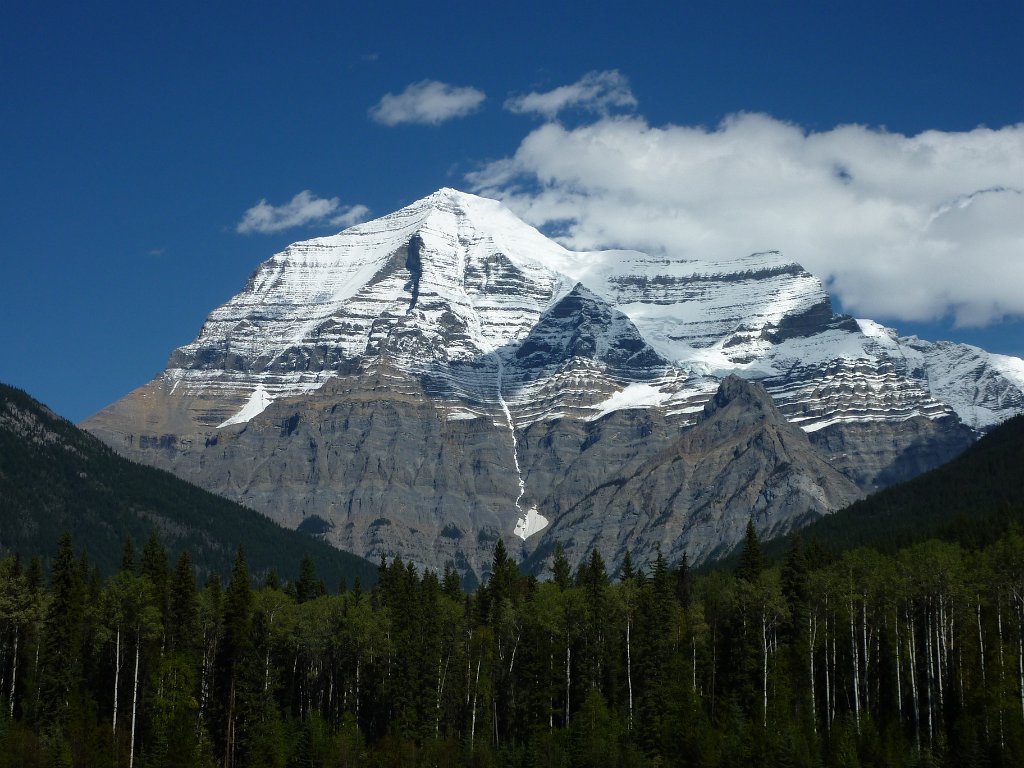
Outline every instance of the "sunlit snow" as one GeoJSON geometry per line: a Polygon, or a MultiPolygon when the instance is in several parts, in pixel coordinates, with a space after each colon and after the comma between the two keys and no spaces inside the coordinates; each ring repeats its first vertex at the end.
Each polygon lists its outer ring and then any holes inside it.
{"type": "Polygon", "coordinates": [[[524,512],[517,522],[513,533],[524,541],[534,534],[542,530],[548,525],[549,521],[542,515],[538,511],[536,507],[532,507],[524,512]]]}
{"type": "Polygon", "coordinates": [[[230,418],[218,425],[218,429],[235,424],[243,423],[247,422],[264,411],[273,401],[273,398],[268,395],[263,385],[259,383],[247,402],[240,411],[230,418]]]}
{"type": "Polygon", "coordinates": [[[588,420],[596,420],[613,411],[634,408],[645,408],[659,406],[667,401],[668,395],[650,385],[642,383],[634,383],[628,385],[622,390],[613,394],[605,400],[592,406],[597,412],[588,418],[588,420]]]}

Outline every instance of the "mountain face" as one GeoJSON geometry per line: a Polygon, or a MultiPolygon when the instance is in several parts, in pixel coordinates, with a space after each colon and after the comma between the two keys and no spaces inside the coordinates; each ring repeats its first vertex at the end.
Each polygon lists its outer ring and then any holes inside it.
{"type": "Polygon", "coordinates": [[[297,243],[260,265],[241,293],[211,313],[195,341],[175,351],[162,375],[86,421],[85,426],[119,451],[249,505],[290,527],[313,523],[330,543],[372,558],[393,554],[436,569],[452,559],[463,572],[482,575],[499,536],[528,555],[562,541],[578,557],[597,544],[614,564],[625,550],[687,552],[694,561],[736,540],[752,514],[763,533],[776,533],[843,505],[855,496],[914,475],[958,454],[983,430],[1024,409],[1024,362],[965,346],[903,338],[873,322],[836,315],[820,280],[774,251],[714,263],[627,251],[571,252],[540,234],[496,202],[445,188],[393,214],[328,237],[297,243]]]}
{"type": "Polygon", "coordinates": [[[75,546],[88,552],[91,563],[112,575],[120,565],[125,537],[130,536],[140,545],[154,532],[173,559],[186,549],[203,577],[210,572],[229,575],[239,545],[244,547],[250,571],[258,575],[274,569],[283,579],[297,579],[303,556],[312,556],[319,574],[333,587],[345,578],[350,586],[357,577],[367,587],[377,579],[374,564],[337,550],[296,531],[284,529],[254,511],[189,484],[168,473],[125,460],[93,436],[75,427],[20,390],[0,384],[0,555],[17,553],[23,556],[54,553],[64,531],[71,533],[75,546]]]}

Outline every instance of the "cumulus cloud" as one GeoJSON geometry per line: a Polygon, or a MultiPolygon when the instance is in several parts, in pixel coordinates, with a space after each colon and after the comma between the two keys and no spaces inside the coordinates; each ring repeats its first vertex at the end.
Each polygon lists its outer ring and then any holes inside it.
{"type": "Polygon", "coordinates": [[[507,110],[516,113],[537,113],[549,120],[555,119],[560,111],[573,108],[607,116],[613,109],[634,109],[638,104],[632,92],[627,78],[616,70],[603,71],[591,71],[575,83],[544,92],[534,92],[509,98],[504,105],[507,110]]]}
{"type": "Polygon", "coordinates": [[[956,132],[926,131],[913,137],[853,124],[816,132],[760,114],[736,114],[714,128],[671,125],[655,128],[639,117],[606,118],[571,130],[550,122],[529,133],[513,156],[488,164],[468,177],[475,191],[501,199],[536,227],[557,226],[566,245],[580,250],[618,247],[668,253],[678,257],[714,258],[777,248],[823,279],[848,312],[881,319],[927,321],[950,316],[960,325],[982,325],[1024,312],[1024,125],[956,132]]]}
{"type": "Polygon", "coordinates": [[[449,120],[465,116],[478,109],[485,99],[485,93],[475,88],[455,86],[433,80],[425,80],[411,84],[399,94],[386,93],[379,102],[369,110],[370,117],[376,122],[389,126],[407,123],[436,125],[449,120]]]}
{"type": "Polygon", "coordinates": [[[364,205],[343,206],[338,198],[319,198],[309,190],[303,190],[297,194],[288,202],[279,206],[270,205],[264,198],[246,211],[236,227],[237,232],[243,234],[259,233],[264,234],[273,233],[301,226],[327,226],[348,227],[366,219],[370,210],[364,205]]]}

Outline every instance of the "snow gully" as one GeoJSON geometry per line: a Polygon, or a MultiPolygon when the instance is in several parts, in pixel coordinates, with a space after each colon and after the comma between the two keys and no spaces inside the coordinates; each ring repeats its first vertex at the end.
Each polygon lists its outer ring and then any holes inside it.
{"type": "Polygon", "coordinates": [[[514,530],[514,534],[524,541],[533,534],[538,532],[548,525],[548,520],[541,515],[535,506],[531,506],[527,511],[522,508],[522,499],[525,494],[525,483],[518,458],[518,443],[516,435],[514,422],[511,412],[503,395],[504,364],[499,352],[495,351],[492,354],[497,364],[497,397],[498,403],[504,415],[511,435],[512,451],[519,490],[515,502],[518,517],[514,530]]]}

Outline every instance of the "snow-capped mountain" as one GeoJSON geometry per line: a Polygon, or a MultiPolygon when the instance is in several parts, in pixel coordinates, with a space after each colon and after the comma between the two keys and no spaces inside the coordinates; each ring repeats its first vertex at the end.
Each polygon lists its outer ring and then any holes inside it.
{"type": "MultiPolygon", "coordinates": [[[[239,294],[211,313],[195,341],[176,350],[158,378],[85,422],[85,426],[134,459],[155,463],[296,526],[312,516],[324,521],[329,539],[364,555],[399,554],[435,568],[449,558],[478,573],[496,537],[518,535],[529,549],[545,538],[545,527],[568,541],[578,534],[563,517],[638,461],[652,461],[709,418],[705,406],[730,374],[762,384],[777,410],[818,453],[847,475],[789,484],[807,497],[789,497],[786,514],[767,500],[762,528],[780,531],[807,512],[824,513],[857,494],[852,479],[863,491],[925,469],[960,450],[977,431],[1024,410],[1024,362],[961,345],[905,339],[871,321],[835,315],[821,281],[775,251],[715,263],[628,251],[572,252],[542,235],[497,202],[445,188],[396,212],[335,235],[294,244],[262,264],[239,294]]],[[[734,535],[732,524],[717,541],[696,546],[692,527],[648,524],[640,547],[707,553],[734,535]],[[677,528],[676,538],[656,538],[677,528]]],[[[618,551],[631,538],[618,521],[618,551]]]]}

